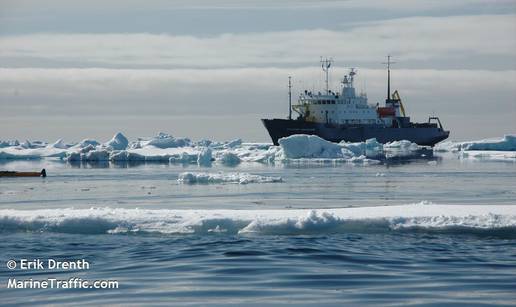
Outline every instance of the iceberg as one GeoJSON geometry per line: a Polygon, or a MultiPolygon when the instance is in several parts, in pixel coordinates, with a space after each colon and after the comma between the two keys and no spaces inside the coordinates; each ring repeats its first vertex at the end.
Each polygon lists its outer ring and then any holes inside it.
{"type": "Polygon", "coordinates": [[[63,139],[59,139],[54,143],[53,144],[46,146],[49,148],[66,149],[71,147],[64,143],[63,139]]]}
{"type": "Polygon", "coordinates": [[[112,149],[113,150],[125,150],[127,147],[129,143],[127,139],[123,134],[119,132],[120,133],[115,134],[112,139],[104,144],[107,147],[112,149]]]}
{"type": "Polygon", "coordinates": [[[307,158],[343,158],[342,147],[335,143],[330,142],[314,135],[293,135],[279,139],[278,142],[282,150],[284,158],[292,159],[307,158]]]}
{"type": "Polygon", "coordinates": [[[94,162],[109,161],[110,153],[106,150],[98,150],[94,149],[96,150],[91,150],[85,153],[81,153],[81,160],[83,161],[94,162]]]}
{"type": "Polygon", "coordinates": [[[18,146],[21,144],[16,140],[10,140],[4,141],[0,140],[0,148],[11,147],[18,146]]]}
{"type": "Polygon", "coordinates": [[[241,161],[237,154],[231,152],[225,151],[218,156],[216,160],[225,165],[231,166],[238,165],[241,161]]]}
{"type": "Polygon", "coordinates": [[[157,136],[146,142],[143,146],[150,145],[161,149],[181,147],[191,146],[191,142],[190,139],[186,138],[175,138],[172,136],[165,133],[160,132],[157,136]]]}
{"type": "Polygon", "coordinates": [[[204,147],[198,154],[197,158],[197,162],[199,166],[210,166],[212,161],[212,151],[210,147],[204,147]]]}
{"type": "Polygon", "coordinates": [[[145,156],[132,152],[127,151],[125,150],[121,150],[123,151],[118,151],[112,152],[109,156],[109,160],[113,162],[136,162],[136,161],[140,162],[145,161],[145,156]]]}
{"type": "Polygon", "coordinates": [[[91,139],[84,139],[79,143],[71,147],[74,148],[84,148],[90,146],[95,147],[101,144],[95,140],[91,139]]]}

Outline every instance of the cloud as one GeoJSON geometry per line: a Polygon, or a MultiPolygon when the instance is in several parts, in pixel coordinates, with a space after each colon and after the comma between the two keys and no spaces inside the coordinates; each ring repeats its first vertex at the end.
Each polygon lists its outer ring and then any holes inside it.
{"type": "MultiPolygon", "coordinates": [[[[421,0],[392,0],[387,2],[382,0],[346,0],[342,1],[330,0],[284,0],[280,1],[274,0],[219,0],[215,1],[211,0],[152,0],[152,6],[162,9],[196,9],[203,10],[226,9],[305,9],[332,8],[343,8],[347,9],[354,8],[374,9],[398,11],[430,9],[438,8],[443,9],[459,7],[466,5],[503,5],[510,4],[511,0],[458,0],[454,1],[444,0],[435,0],[431,1],[421,0]]],[[[104,10],[117,11],[131,9],[143,10],[140,0],[115,0],[107,2],[102,0],[78,0],[71,2],[67,0],[46,0],[45,7],[55,10],[74,10],[78,9],[83,10],[93,10],[100,7],[104,10]]],[[[36,4],[40,1],[36,0],[4,0],[4,5],[11,9],[24,10],[37,9],[36,4]]]]}
{"type": "MultiPolygon", "coordinates": [[[[95,68],[77,69],[5,68],[0,70],[0,104],[5,120],[0,124],[1,138],[17,137],[12,135],[3,135],[11,131],[8,126],[16,123],[45,121],[44,125],[37,126],[49,136],[61,137],[51,131],[55,125],[63,125],[70,134],[73,130],[78,135],[87,134],[88,128],[95,132],[104,131],[106,137],[114,131],[133,129],[133,133],[150,134],[162,130],[194,137],[210,137],[225,138],[244,137],[254,140],[266,140],[266,135],[258,119],[265,117],[284,117],[287,112],[287,76],[292,75],[294,82],[294,99],[301,90],[322,88],[322,80],[319,66],[312,67],[287,68],[175,69],[115,69],[95,68]],[[96,127],[87,127],[97,119],[96,127]]],[[[392,72],[394,88],[399,89],[406,108],[414,120],[423,121],[431,114],[440,116],[444,124],[453,131],[454,139],[495,136],[516,131],[515,122],[510,118],[516,118],[515,95],[516,71],[397,69],[392,72]],[[476,132],[470,127],[483,127],[476,132]]],[[[360,69],[356,84],[358,90],[362,89],[365,82],[370,104],[385,100],[385,71],[380,69],[360,69]]],[[[338,79],[347,71],[342,67],[335,67],[332,73],[332,87],[338,89],[338,79]]],[[[17,132],[24,131],[21,125],[17,125],[17,132]]]]}
{"type": "Polygon", "coordinates": [[[461,68],[474,68],[485,67],[501,58],[508,68],[515,68],[516,32],[516,15],[477,15],[479,16],[414,17],[360,24],[343,31],[336,31],[321,29],[274,32],[234,34],[229,33],[209,37],[179,36],[164,34],[134,33],[90,34],[68,34],[50,33],[0,37],[0,58],[5,66],[21,66],[25,63],[42,67],[116,67],[121,68],[154,67],[213,68],[257,66],[303,66],[315,61],[323,54],[338,57],[340,63],[348,65],[362,64],[375,65],[389,53],[397,56],[414,67],[430,61],[437,63],[450,63],[461,68]]]}

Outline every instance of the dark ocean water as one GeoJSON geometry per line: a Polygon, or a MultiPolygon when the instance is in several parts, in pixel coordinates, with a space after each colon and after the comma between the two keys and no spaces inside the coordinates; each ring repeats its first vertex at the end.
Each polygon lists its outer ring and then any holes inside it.
{"type": "MultiPolygon", "coordinates": [[[[516,205],[516,163],[467,162],[447,157],[441,159],[410,161],[388,165],[357,166],[343,165],[241,165],[235,168],[216,166],[204,168],[149,164],[125,168],[114,167],[100,168],[88,166],[78,168],[55,162],[15,162],[18,169],[46,167],[49,173],[47,178],[0,180],[0,288],[0,305],[33,304],[101,305],[106,304],[133,305],[284,305],[445,305],[454,304],[468,306],[497,304],[516,305],[516,230],[515,226],[498,228],[501,217],[494,216],[484,228],[409,228],[404,230],[384,229],[369,231],[367,226],[344,231],[322,227],[303,232],[243,233],[213,229],[190,233],[167,232],[175,217],[161,218],[162,210],[197,210],[224,209],[267,212],[277,209],[306,208],[321,210],[327,208],[368,207],[417,203],[424,201],[440,204],[481,206],[516,205]],[[101,219],[69,216],[71,212],[91,207],[156,210],[145,221],[153,231],[108,232],[114,226],[101,219]],[[178,173],[186,170],[212,172],[245,172],[267,176],[282,176],[283,183],[181,185],[176,182],[178,173]],[[89,280],[117,280],[119,289],[7,289],[8,278],[41,280],[54,278],[66,280],[73,277],[89,280]],[[18,260],[24,259],[87,260],[90,264],[89,270],[21,270],[18,260]],[[18,261],[18,268],[10,270],[6,265],[9,258],[18,261]],[[20,220],[20,211],[28,218],[20,220]]],[[[125,215],[120,217],[117,226],[139,223],[136,214],[124,223],[125,215]]],[[[229,216],[220,216],[219,224],[235,222],[229,216]]],[[[183,216],[176,219],[189,220],[183,216]]]]}
{"type": "Polygon", "coordinates": [[[293,303],[297,305],[342,304],[379,304],[383,305],[420,304],[436,305],[456,303],[465,305],[500,304],[515,304],[516,266],[516,240],[485,236],[413,233],[409,234],[343,234],[308,236],[235,236],[218,235],[198,236],[193,235],[179,236],[81,235],[39,233],[35,234],[12,234],[2,244],[2,254],[15,259],[36,255],[40,258],[67,259],[86,258],[91,264],[90,269],[72,271],[12,272],[2,267],[0,275],[21,278],[47,276],[63,279],[78,277],[86,279],[116,279],[119,283],[119,289],[90,290],[86,289],[2,289],[2,304],[24,303],[53,304],[61,303],[82,305],[89,304],[192,304],[276,304],[293,303]]]}

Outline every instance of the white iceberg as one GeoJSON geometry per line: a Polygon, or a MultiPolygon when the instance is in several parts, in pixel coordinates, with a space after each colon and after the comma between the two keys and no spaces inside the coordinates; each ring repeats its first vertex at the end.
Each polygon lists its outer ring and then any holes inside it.
{"type": "Polygon", "coordinates": [[[129,143],[127,138],[121,133],[120,132],[116,134],[115,134],[112,139],[104,144],[107,147],[112,149],[113,150],[125,150],[128,146],[129,143]]]}
{"type": "Polygon", "coordinates": [[[84,148],[90,146],[96,147],[97,146],[101,144],[95,140],[91,139],[85,139],[83,140],[77,144],[71,147],[74,148],[84,148]]]}
{"type": "Polygon", "coordinates": [[[109,156],[109,160],[113,162],[134,162],[139,161],[137,162],[145,161],[145,156],[132,152],[127,151],[125,150],[121,150],[123,151],[119,151],[111,152],[109,156]]]}
{"type": "Polygon", "coordinates": [[[54,143],[53,144],[46,146],[50,148],[65,149],[71,147],[64,143],[63,139],[59,139],[54,143]]]}
{"type": "Polygon", "coordinates": [[[314,135],[294,135],[282,138],[277,141],[281,147],[284,158],[292,159],[307,158],[343,158],[342,147],[335,143],[330,142],[314,135]]]}
{"type": "Polygon", "coordinates": [[[155,137],[148,141],[143,144],[143,146],[150,145],[155,147],[164,149],[167,148],[173,148],[191,146],[191,142],[190,139],[186,138],[176,138],[172,136],[165,133],[160,133],[155,137]]]}

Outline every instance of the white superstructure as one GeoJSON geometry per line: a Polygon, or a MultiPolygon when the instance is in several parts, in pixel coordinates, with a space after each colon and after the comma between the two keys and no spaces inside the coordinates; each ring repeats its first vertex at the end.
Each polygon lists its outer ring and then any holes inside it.
{"type": "Polygon", "coordinates": [[[351,68],[348,74],[344,76],[341,82],[341,93],[334,92],[328,88],[328,70],[331,64],[331,60],[324,60],[322,66],[323,69],[326,74],[326,89],[324,93],[318,92],[316,93],[306,90],[300,94],[297,105],[293,105],[293,110],[300,114],[305,121],[330,124],[369,125],[391,126],[394,117],[401,116],[400,104],[392,105],[387,105],[386,108],[379,108],[379,104],[369,105],[367,95],[364,93],[356,94],[353,84],[354,78],[357,73],[356,69],[351,68]]]}

